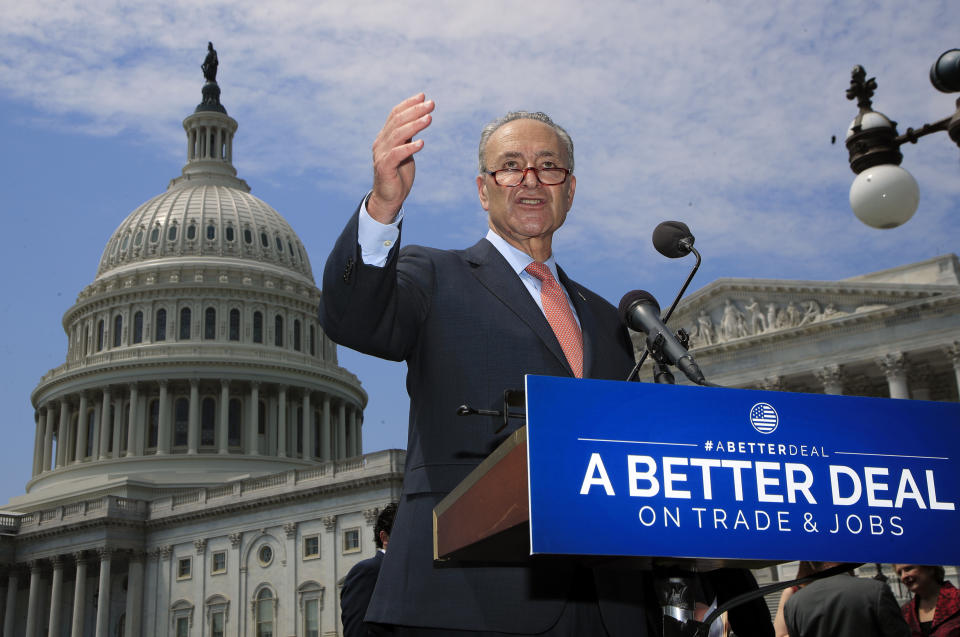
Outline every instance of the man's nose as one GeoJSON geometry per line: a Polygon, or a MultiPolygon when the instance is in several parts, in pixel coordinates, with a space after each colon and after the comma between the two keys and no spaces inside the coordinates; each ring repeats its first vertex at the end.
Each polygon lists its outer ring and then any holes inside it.
{"type": "Polygon", "coordinates": [[[538,187],[540,183],[538,176],[536,172],[536,168],[532,167],[527,167],[524,173],[522,182],[524,186],[531,187],[538,187]]]}

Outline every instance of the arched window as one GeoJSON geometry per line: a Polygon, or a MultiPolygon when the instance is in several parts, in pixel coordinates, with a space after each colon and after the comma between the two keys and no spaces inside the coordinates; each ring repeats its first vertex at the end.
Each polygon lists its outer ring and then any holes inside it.
{"type": "Polygon", "coordinates": [[[274,615],[276,600],[272,592],[268,588],[264,588],[256,595],[255,610],[255,615],[256,637],[273,637],[274,633],[274,615]]]}
{"type": "Polygon", "coordinates": [[[263,343],[263,317],[261,312],[258,311],[254,313],[253,320],[253,341],[256,343],[263,343]]]}
{"type": "Polygon", "coordinates": [[[203,446],[211,446],[215,445],[215,440],[216,402],[211,396],[203,399],[201,406],[201,420],[200,443],[203,446]]]}
{"type": "Polygon", "coordinates": [[[191,336],[191,328],[190,324],[191,320],[191,312],[190,308],[185,307],[181,309],[180,314],[179,339],[182,340],[189,340],[191,336]]]}
{"type": "Polygon", "coordinates": [[[156,226],[151,230],[150,237],[150,242],[155,244],[158,240],[160,235],[160,226],[156,226]]]}
{"type": "Polygon", "coordinates": [[[264,248],[269,248],[269,240],[267,235],[266,232],[261,232],[260,236],[261,240],[261,243],[264,248]]]}
{"type": "Polygon", "coordinates": [[[216,235],[216,226],[212,223],[207,225],[206,230],[206,238],[209,240],[214,240],[216,235]]]}
{"type": "Polygon", "coordinates": [[[147,437],[147,448],[156,448],[158,444],[159,420],[159,400],[154,399],[150,401],[149,408],[149,417],[147,437]]]}
{"type": "Polygon", "coordinates": [[[301,322],[298,320],[294,320],[294,349],[297,351],[301,351],[301,322]]]}
{"type": "Polygon", "coordinates": [[[253,242],[253,237],[252,232],[249,228],[245,228],[243,232],[244,232],[244,240],[246,244],[252,244],[253,242]]]}
{"type": "Polygon", "coordinates": [[[165,341],[166,337],[166,313],[165,309],[160,309],[156,311],[155,332],[155,336],[154,340],[158,342],[161,341],[165,341]]]}
{"type": "Polygon", "coordinates": [[[186,398],[179,398],[175,401],[174,418],[174,436],[173,445],[176,447],[185,447],[188,443],[189,417],[189,400],[186,398]]]}
{"type": "Polygon", "coordinates": [[[242,402],[238,399],[231,399],[229,403],[228,424],[228,445],[231,447],[239,447],[241,444],[241,426],[242,402]]]}
{"type": "Polygon", "coordinates": [[[235,239],[235,232],[233,226],[228,225],[225,230],[225,237],[228,242],[233,242],[235,239]]]}
{"type": "Polygon", "coordinates": [[[205,310],[204,325],[204,339],[216,339],[216,311],[214,307],[209,307],[205,310]]]}
{"type": "Polygon", "coordinates": [[[167,234],[168,241],[175,241],[177,237],[178,226],[175,223],[168,228],[168,236],[167,234]]]}
{"type": "Polygon", "coordinates": [[[315,341],[315,334],[316,330],[314,325],[309,325],[309,352],[311,356],[315,356],[316,352],[315,341]]]}
{"type": "Polygon", "coordinates": [[[134,315],[133,338],[133,344],[141,343],[143,339],[143,311],[137,311],[134,315]]]}
{"type": "Polygon", "coordinates": [[[283,319],[281,315],[277,314],[275,317],[275,346],[279,347],[283,347],[283,319]]]}
{"type": "Polygon", "coordinates": [[[229,340],[234,341],[240,341],[240,310],[235,308],[230,310],[229,327],[229,340]]]}
{"type": "Polygon", "coordinates": [[[115,316],[113,324],[113,347],[121,347],[122,327],[122,315],[118,315],[115,316]]]}
{"type": "Polygon", "coordinates": [[[97,350],[98,352],[103,349],[104,341],[104,322],[102,319],[98,321],[97,334],[97,350]]]}
{"type": "Polygon", "coordinates": [[[189,224],[187,229],[186,236],[188,240],[194,240],[196,237],[196,226],[193,222],[189,224]]]}

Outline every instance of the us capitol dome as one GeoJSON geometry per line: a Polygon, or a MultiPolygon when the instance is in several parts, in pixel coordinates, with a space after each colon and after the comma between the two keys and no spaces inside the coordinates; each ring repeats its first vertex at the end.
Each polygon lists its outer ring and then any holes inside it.
{"type": "Polygon", "coordinates": [[[88,497],[99,492],[146,499],[177,488],[209,485],[362,455],[362,412],[368,398],[356,376],[337,365],[335,345],[325,336],[317,320],[318,291],[305,248],[296,233],[278,212],[254,195],[233,166],[233,143],[238,124],[220,103],[216,82],[206,83],[203,102],[185,120],[187,163],[165,190],[130,213],[107,240],[96,275],[62,319],[69,343],[65,363],[45,374],[31,396],[37,416],[32,475],[24,495],[10,502],[22,510],[75,493],[88,497]]]}

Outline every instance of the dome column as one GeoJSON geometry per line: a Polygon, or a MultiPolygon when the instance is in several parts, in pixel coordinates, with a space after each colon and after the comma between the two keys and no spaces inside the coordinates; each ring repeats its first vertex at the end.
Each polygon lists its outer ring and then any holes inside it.
{"type": "Polygon", "coordinates": [[[309,390],[305,388],[303,391],[302,404],[302,431],[301,438],[303,442],[302,458],[306,460],[313,460],[313,452],[314,446],[313,435],[314,431],[313,416],[311,409],[310,394],[309,390]]]}
{"type": "Polygon", "coordinates": [[[256,381],[251,383],[249,413],[249,423],[245,448],[246,455],[256,455],[259,453],[258,444],[259,397],[259,391],[260,383],[256,381]]]}
{"type": "Polygon", "coordinates": [[[69,440],[70,405],[66,399],[61,399],[60,404],[60,415],[57,433],[57,444],[56,467],[61,468],[67,464],[69,440]]]}
{"type": "Polygon", "coordinates": [[[74,463],[79,463],[83,461],[86,455],[86,447],[88,436],[88,418],[87,414],[88,406],[88,399],[86,393],[81,393],[78,410],[78,417],[77,438],[75,442],[75,454],[74,463]]]}
{"type": "Polygon", "coordinates": [[[189,380],[190,386],[188,422],[188,454],[194,455],[198,452],[200,411],[199,396],[199,381],[196,377],[189,380]]]}
{"type": "Polygon", "coordinates": [[[96,443],[94,446],[99,448],[98,460],[104,460],[107,456],[107,451],[109,443],[111,414],[112,399],[111,394],[111,389],[109,386],[103,389],[102,395],[100,419],[95,438],[96,443]]]}
{"type": "Polygon", "coordinates": [[[170,427],[168,389],[168,380],[162,380],[158,382],[160,387],[159,392],[158,437],[156,455],[165,455],[170,453],[170,427]]]}
{"type": "Polygon", "coordinates": [[[139,417],[139,398],[138,385],[132,382],[129,387],[129,407],[126,458],[137,455],[137,445],[138,433],[141,429],[143,425],[139,417]]]}
{"type": "Polygon", "coordinates": [[[347,457],[346,437],[346,404],[344,400],[340,400],[338,407],[337,430],[337,460],[347,457]]]}
{"type": "Polygon", "coordinates": [[[53,421],[54,415],[52,407],[49,404],[44,407],[44,430],[43,445],[42,468],[42,472],[46,472],[51,469],[53,434],[53,421]]]}
{"type": "Polygon", "coordinates": [[[44,432],[44,419],[38,410],[35,416],[35,436],[34,447],[33,468],[32,475],[35,476],[41,473],[42,465],[43,444],[44,432]]]}
{"type": "Polygon", "coordinates": [[[329,461],[331,458],[331,451],[330,402],[330,398],[327,394],[323,396],[322,405],[320,435],[321,448],[320,451],[322,461],[329,461]]]}
{"type": "Polygon", "coordinates": [[[109,455],[113,458],[121,458],[120,454],[122,438],[123,410],[123,399],[119,397],[114,400],[112,435],[112,451],[109,455]]]}
{"type": "Polygon", "coordinates": [[[281,458],[286,458],[288,449],[287,436],[288,426],[286,412],[286,387],[281,385],[278,389],[277,418],[276,430],[277,432],[277,456],[281,458]]]}
{"type": "Polygon", "coordinates": [[[230,395],[229,390],[230,382],[227,380],[221,380],[220,411],[219,425],[216,437],[218,445],[218,454],[229,454],[228,442],[229,430],[229,413],[230,395]]]}

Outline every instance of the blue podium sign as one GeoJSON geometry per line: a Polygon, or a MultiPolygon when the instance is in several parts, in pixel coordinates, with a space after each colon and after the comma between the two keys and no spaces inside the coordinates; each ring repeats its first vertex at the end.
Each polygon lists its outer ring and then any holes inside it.
{"type": "Polygon", "coordinates": [[[531,554],[566,554],[775,561],[807,560],[934,564],[960,564],[960,404],[529,376],[526,380],[531,554]]]}

